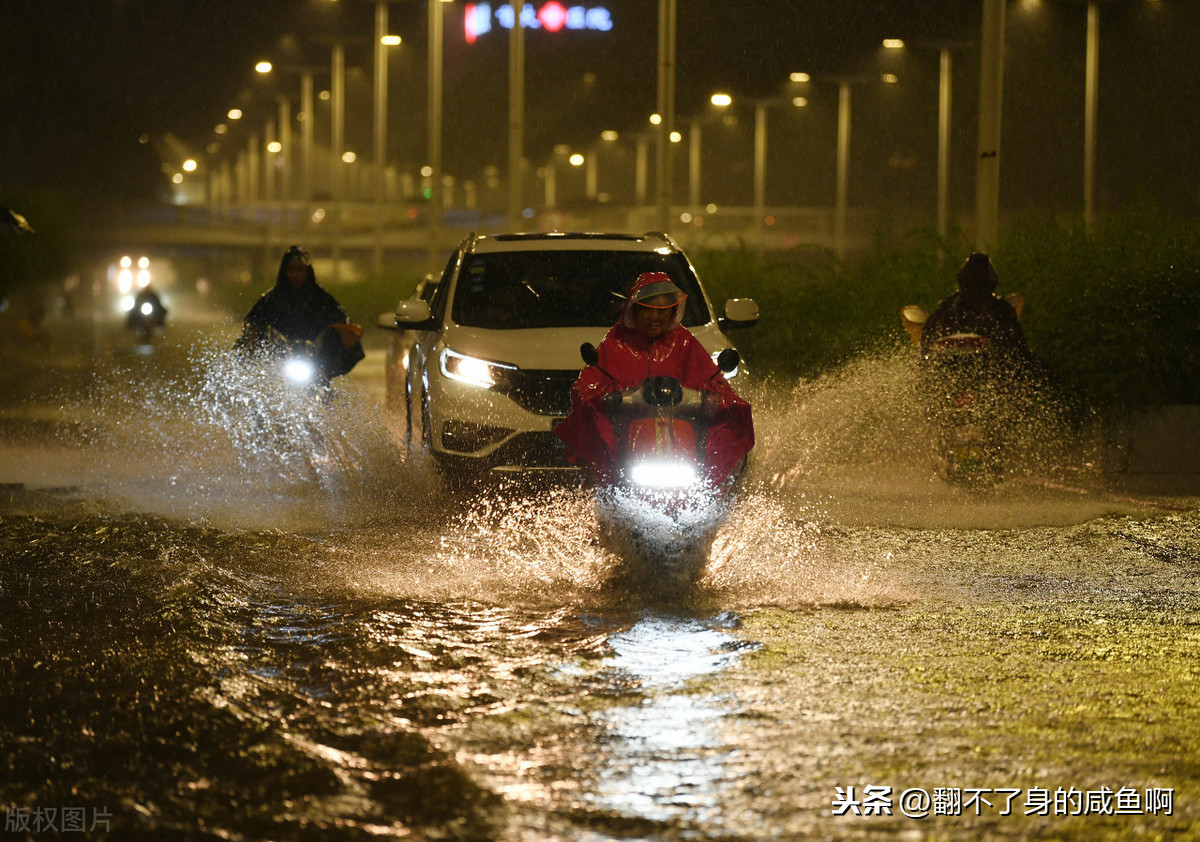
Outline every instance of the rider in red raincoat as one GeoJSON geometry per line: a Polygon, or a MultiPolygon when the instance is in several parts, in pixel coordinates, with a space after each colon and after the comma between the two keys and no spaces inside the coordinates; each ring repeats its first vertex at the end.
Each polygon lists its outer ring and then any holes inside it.
{"type": "Polygon", "coordinates": [[[733,472],[754,443],[750,405],[734,393],[708,352],[682,324],[685,294],[662,272],[642,273],[632,285],[619,319],[597,348],[600,363],[584,368],[571,390],[572,412],[555,430],[564,443],[568,462],[590,468],[600,482],[615,482],[620,448],[603,405],[604,395],[638,386],[649,376],[667,376],[677,378],[683,387],[704,392],[706,411],[712,419],[706,442],[705,468],[708,481],[719,482],[733,472]]]}

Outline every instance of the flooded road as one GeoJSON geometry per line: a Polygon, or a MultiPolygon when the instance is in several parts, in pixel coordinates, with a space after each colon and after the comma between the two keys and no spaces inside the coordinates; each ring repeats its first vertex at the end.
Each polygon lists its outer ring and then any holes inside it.
{"type": "Polygon", "coordinates": [[[338,400],[294,426],[260,425],[268,385],[232,371],[225,356],[231,324],[180,327],[150,353],[128,348],[117,333],[41,356],[10,353],[0,378],[0,795],[7,838],[228,839],[684,840],[1053,838],[1057,839],[1200,838],[1200,522],[1194,497],[1113,494],[1090,472],[1087,451],[1066,440],[993,492],[965,493],[933,478],[899,357],[870,358],[821,383],[748,383],[759,438],[754,464],[691,582],[656,583],[598,531],[594,500],[573,486],[491,488],[471,498],[451,497],[380,412],[382,356],[373,353],[339,389],[338,400]]]}

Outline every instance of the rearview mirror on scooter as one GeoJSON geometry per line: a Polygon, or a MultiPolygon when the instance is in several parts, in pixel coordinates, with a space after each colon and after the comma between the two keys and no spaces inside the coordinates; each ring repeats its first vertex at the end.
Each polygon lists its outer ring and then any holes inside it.
{"type": "Polygon", "coordinates": [[[585,364],[591,366],[598,365],[599,361],[599,356],[596,347],[590,343],[586,342],[580,346],[580,354],[582,359],[585,364]]]}
{"type": "Polygon", "coordinates": [[[730,348],[726,348],[718,354],[716,361],[718,368],[725,373],[729,373],[737,369],[740,362],[740,354],[736,349],[730,348]]]}

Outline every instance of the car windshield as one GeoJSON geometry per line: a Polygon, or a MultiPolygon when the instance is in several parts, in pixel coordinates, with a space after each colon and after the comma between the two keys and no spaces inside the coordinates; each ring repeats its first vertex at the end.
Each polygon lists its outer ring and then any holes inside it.
{"type": "Polygon", "coordinates": [[[459,325],[497,330],[560,327],[609,327],[617,321],[630,285],[643,272],[666,272],[674,283],[687,294],[683,324],[692,327],[709,321],[708,309],[687,260],[679,253],[663,254],[648,252],[593,250],[552,251],[543,250],[468,255],[454,292],[452,320],[459,325]]]}

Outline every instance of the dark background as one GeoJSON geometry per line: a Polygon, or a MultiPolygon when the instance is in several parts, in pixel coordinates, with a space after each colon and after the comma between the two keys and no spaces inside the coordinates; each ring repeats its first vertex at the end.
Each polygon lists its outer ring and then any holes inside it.
{"type": "MultiPolygon", "coordinates": [[[[267,115],[275,108],[252,67],[257,58],[327,66],[331,33],[347,35],[347,146],[368,157],[372,149],[370,51],[374,4],[363,0],[9,0],[4,4],[0,72],[0,202],[6,190],[52,190],[84,201],[163,196],[168,139],[202,157],[215,125],[234,102],[249,101],[267,115]]],[[[837,90],[828,77],[851,73],[875,80],[884,68],[898,73],[901,85],[862,84],[854,86],[851,203],[933,204],[936,190],[937,51],[928,44],[955,41],[952,186],[956,206],[973,203],[981,2],[963,0],[678,0],[678,127],[705,111],[709,94],[720,88],[740,99],[791,94],[787,74],[800,69],[813,74],[807,110],[770,110],[769,202],[829,205],[833,202],[837,90]],[[883,37],[906,38],[904,55],[882,53],[883,37]]],[[[1192,0],[1131,0],[1102,5],[1097,202],[1101,210],[1146,201],[1187,214],[1197,211],[1200,175],[1195,138],[1200,114],[1195,45],[1200,42],[1200,5],[1192,0]]],[[[1068,0],[1023,0],[1008,7],[1001,201],[1010,208],[1077,210],[1082,202],[1085,4],[1068,0]]],[[[584,150],[607,128],[628,138],[645,129],[656,102],[657,4],[649,0],[606,0],[615,25],[611,32],[527,33],[527,155],[536,166],[558,143],[584,150]]],[[[463,2],[446,9],[444,170],[460,179],[482,179],[485,167],[506,165],[507,33],[497,28],[470,46],[462,38],[463,2]]],[[[426,4],[420,0],[390,4],[390,29],[405,40],[391,58],[388,161],[402,171],[418,169],[426,157],[426,4]]],[[[737,123],[704,128],[706,192],[727,203],[750,202],[753,112],[736,106],[737,123]]],[[[299,90],[298,77],[278,74],[274,84],[299,90]]]]}

